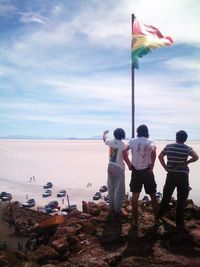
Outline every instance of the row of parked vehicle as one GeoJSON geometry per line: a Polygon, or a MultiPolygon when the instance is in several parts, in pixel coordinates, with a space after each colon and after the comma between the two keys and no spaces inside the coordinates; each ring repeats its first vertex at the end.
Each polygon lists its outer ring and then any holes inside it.
{"type": "Polygon", "coordinates": [[[1,202],[2,201],[8,201],[12,199],[12,194],[10,193],[5,192],[1,192],[0,195],[1,202]]]}
{"type": "MultiPolygon", "coordinates": [[[[48,182],[42,187],[45,189],[47,189],[43,192],[42,197],[48,197],[52,195],[52,190],[48,188],[52,188],[53,186],[54,185],[50,182],[48,182]]],[[[57,197],[64,197],[66,196],[66,192],[65,190],[61,190],[57,193],[57,197]]]]}
{"type": "MultiPolygon", "coordinates": [[[[100,187],[99,192],[96,192],[93,197],[93,200],[98,200],[102,198],[102,193],[104,193],[108,191],[108,187],[105,185],[104,185],[100,187]]],[[[104,195],[104,199],[105,201],[105,197],[104,195]]],[[[107,195],[106,198],[107,200],[107,195]]]]}

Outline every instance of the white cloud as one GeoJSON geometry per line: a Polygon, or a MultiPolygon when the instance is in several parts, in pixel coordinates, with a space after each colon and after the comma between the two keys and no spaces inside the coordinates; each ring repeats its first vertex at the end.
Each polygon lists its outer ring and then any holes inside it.
{"type": "Polygon", "coordinates": [[[43,17],[39,14],[32,12],[19,12],[19,13],[21,16],[20,21],[24,23],[34,23],[45,24],[45,18],[43,17]]]}
{"type": "Polygon", "coordinates": [[[48,8],[48,12],[44,12],[44,8],[36,11],[30,7],[28,11],[19,9],[10,2],[0,7],[0,12],[17,17],[21,14],[21,21],[19,31],[11,33],[9,39],[3,40],[0,71],[2,86],[1,121],[40,121],[71,125],[77,123],[84,132],[84,125],[94,125],[98,128],[114,127],[118,124],[123,125],[130,131],[131,103],[131,75],[129,58],[131,33],[131,13],[133,13],[146,24],[151,24],[159,28],[163,34],[171,36],[175,41],[171,58],[158,59],[164,64],[153,72],[154,62],[147,58],[147,63],[152,63],[152,71],[141,68],[136,74],[136,123],[150,123],[153,129],[159,129],[164,134],[178,126],[191,126],[199,124],[199,71],[199,58],[193,54],[183,57],[176,48],[176,44],[185,46],[189,45],[198,48],[200,44],[200,40],[198,36],[200,5],[197,1],[181,0],[174,1],[170,0],[154,1],[137,0],[94,1],[80,2],[80,8],[71,10],[65,1],[48,8]],[[4,115],[7,108],[9,112],[4,115]]]}

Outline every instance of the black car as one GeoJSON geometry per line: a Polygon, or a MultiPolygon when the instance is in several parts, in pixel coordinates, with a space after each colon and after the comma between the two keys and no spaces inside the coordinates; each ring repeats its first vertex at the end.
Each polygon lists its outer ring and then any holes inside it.
{"type": "Polygon", "coordinates": [[[100,192],[96,192],[94,196],[93,195],[93,200],[97,200],[101,199],[101,193],[100,192]]]}
{"type": "Polygon", "coordinates": [[[58,202],[56,201],[52,201],[50,202],[46,205],[45,206],[45,210],[46,212],[50,212],[54,209],[58,207],[58,202]]]}
{"type": "Polygon", "coordinates": [[[0,193],[0,199],[8,193],[6,192],[4,192],[4,191],[0,193]]]}
{"type": "Polygon", "coordinates": [[[52,188],[53,186],[54,185],[50,182],[48,182],[42,187],[45,189],[52,188]]]}
{"type": "Polygon", "coordinates": [[[6,193],[2,195],[1,198],[2,201],[8,201],[12,199],[12,195],[9,193],[3,192],[1,193],[6,193]]]}
{"type": "Polygon", "coordinates": [[[108,191],[108,187],[105,185],[101,186],[101,187],[99,191],[102,193],[103,193],[108,191]]]}
{"type": "Polygon", "coordinates": [[[57,193],[57,197],[62,197],[66,196],[66,191],[64,190],[62,190],[57,193]]]}
{"type": "Polygon", "coordinates": [[[31,207],[35,206],[36,202],[35,203],[35,199],[30,199],[25,202],[21,204],[23,205],[21,206],[26,207],[31,207]]]}

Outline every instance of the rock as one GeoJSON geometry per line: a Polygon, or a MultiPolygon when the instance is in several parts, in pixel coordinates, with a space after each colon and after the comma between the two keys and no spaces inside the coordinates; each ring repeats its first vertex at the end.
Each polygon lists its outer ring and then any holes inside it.
{"type": "Polygon", "coordinates": [[[60,228],[58,233],[55,234],[60,237],[63,236],[71,236],[71,235],[73,236],[79,234],[81,229],[81,225],[76,223],[74,224],[70,224],[70,226],[64,226],[61,228],[60,228]]]}
{"type": "Polygon", "coordinates": [[[88,213],[81,213],[79,217],[81,219],[87,219],[91,218],[91,215],[88,213]]]}
{"type": "Polygon", "coordinates": [[[69,236],[68,235],[67,240],[70,246],[75,246],[79,241],[78,237],[76,236],[69,236]]]}
{"type": "MultiPolygon", "coordinates": [[[[157,267],[168,266],[172,267],[185,266],[190,266],[195,267],[200,266],[200,221],[199,216],[200,209],[192,201],[188,201],[185,211],[186,232],[178,232],[174,221],[176,209],[176,203],[175,199],[169,211],[166,215],[166,222],[158,228],[153,227],[154,223],[154,219],[151,205],[145,207],[139,204],[139,224],[138,228],[131,226],[131,221],[130,216],[124,218],[113,216],[108,216],[107,206],[103,203],[83,202],[85,212],[76,211],[72,211],[69,215],[65,216],[65,220],[52,232],[50,228],[40,231],[32,227],[31,230],[37,242],[37,250],[21,254],[18,253],[8,252],[8,248],[3,248],[0,242],[0,266],[11,267],[15,266],[28,267],[37,267],[41,266],[46,267],[102,267],[114,266],[119,267],[146,266],[157,267]]],[[[32,224],[41,222],[46,219],[42,214],[31,210],[27,211],[16,207],[13,209],[14,219],[19,229],[19,234],[23,233],[22,229],[28,230],[32,224]]],[[[124,210],[131,214],[131,207],[129,201],[124,201],[124,210]]],[[[9,219],[9,212],[6,218],[9,219]]]]}
{"type": "Polygon", "coordinates": [[[90,209],[88,203],[86,201],[82,201],[82,209],[83,213],[85,213],[88,214],[86,213],[90,214],[90,209]]]}
{"type": "Polygon", "coordinates": [[[94,235],[96,233],[96,229],[92,223],[93,222],[86,220],[88,221],[82,222],[81,223],[81,231],[91,235],[94,235]]]}
{"type": "Polygon", "coordinates": [[[56,240],[52,241],[51,245],[55,250],[61,254],[64,254],[69,252],[69,245],[66,239],[58,239],[60,240],[56,240]]]}
{"type": "Polygon", "coordinates": [[[28,252],[27,255],[29,260],[34,261],[40,263],[45,263],[50,259],[58,259],[59,257],[59,253],[53,248],[49,246],[41,245],[37,250],[28,252]]]}
{"type": "Polygon", "coordinates": [[[86,203],[88,202],[83,201],[82,204],[82,208],[84,213],[88,213],[92,215],[93,216],[98,216],[100,213],[100,208],[96,203],[90,202],[86,203]]]}
{"type": "Polygon", "coordinates": [[[104,202],[100,202],[99,204],[98,202],[98,207],[101,209],[99,210],[106,211],[108,210],[108,205],[104,202]]]}
{"type": "Polygon", "coordinates": [[[108,263],[108,266],[116,266],[118,262],[122,259],[122,253],[120,252],[116,252],[118,253],[111,253],[105,257],[104,256],[103,260],[108,263]]]}

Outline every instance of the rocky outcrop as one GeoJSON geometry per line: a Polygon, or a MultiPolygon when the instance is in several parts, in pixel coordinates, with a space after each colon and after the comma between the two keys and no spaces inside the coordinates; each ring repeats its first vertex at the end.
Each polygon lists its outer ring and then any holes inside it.
{"type": "MultiPolygon", "coordinates": [[[[186,225],[185,229],[181,231],[177,231],[174,223],[176,202],[174,201],[170,207],[164,224],[157,228],[154,225],[151,203],[144,204],[140,201],[139,210],[140,217],[138,229],[131,225],[131,208],[129,200],[124,203],[124,209],[128,215],[119,216],[109,215],[107,205],[103,202],[98,204],[91,202],[83,202],[83,212],[75,210],[71,211],[64,219],[63,223],[46,227],[40,228],[41,222],[51,217],[38,212],[23,209],[16,205],[12,214],[12,221],[19,228],[17,234],[21,234],[26,235],[31,244],[22,252],[12,252],[7,248],[0,248],[0,266],[23,266],[21,267],[54,266],[86,266],[118,266],[122,267],[135,266],[171,266],[200,266],[200,208],[195,205],[192,200],[188,200],[185,212],[185,219],[186,225]]],[[[5,218],[9,219],[9,208],[4,214],[5,218]]]]}

